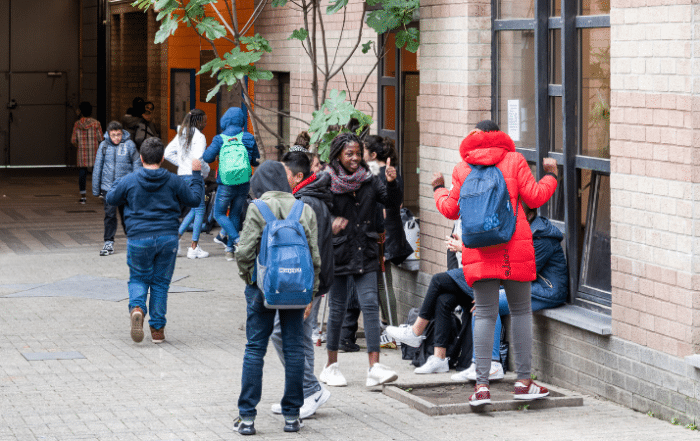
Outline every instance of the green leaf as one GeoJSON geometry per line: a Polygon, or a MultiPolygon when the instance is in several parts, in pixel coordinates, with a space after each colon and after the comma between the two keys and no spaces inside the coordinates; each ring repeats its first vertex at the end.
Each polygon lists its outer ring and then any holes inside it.
{"type": "Polygon", "coordinates": [[[167,18],[162,22],[160,27],[155,36],[154,42],[157,44],[164,42],[171,35],[175,32],[178,27],[179,16],[174,14],[167,18]]]}
{"type": "Polygon", "coordinates": [[[367,54],[371,48],[374,42],[370,40],[366,43],[362,44],[362,52],[363,54],[367,54]]]}
{"type": "Polygon", "coordinates": [[[305,41],[307,39],[308,35],[308,30],[304,28],[301,28],[297,30],[294,30],[291,34],[287,39],[287,40],[296,39],[301,41],[305,41]]]}
{"type": "Polygon", "coordinates": [[[244,44],[249,51],[260,51],[269,53],[272,52],[272,48],[269,43],[270,42],[259,34],[257,32],[254,36],[250,37],[241,37],[240,40],[242,44],[244,44]]]}
{"type": "Polygon", "coordinates": [[[226,28],[217,20],[211,17],[205,17],[196,27],[197,31],[201,34],[205,34],[207,38],[211,40],[215,40],[226,35],[227,33],[226,28]]]}
{"type": "Polygon", "coordinates": [[[397,48],[401,48],[405,45],[407,50],[414,53],[416,52],[419,46],[419,30],[415,28],[407,28],[397,32],[395,40],[397,48]]]}
{"type": "Polygon", "coordinates": [[[206,100],[208,102],[216,95],[224,83],[221,80],[216,86],[209,91],[207,95],[206,100]]]}
{"type": "Polygon", "coordinates": [[[275,7],[282,7],[286,5],[288,0],[273,0],[272,2],[272,6],[275,7]]]}
{"type": "Polygon", "coordinates": [[[167,9],[171,10],[175,9],[179,6],[178,5],[176,0],[155,0],[154,5],[154,9],[156,10],[167,9]]]}
{"type": "Polygon", "coordinates": [[[337,12],[341,9],[347,6],[348,2],[348,0],[331,0],[330,4],[327,8],[326,13],[329,15],[333,14],[337,12]]]}

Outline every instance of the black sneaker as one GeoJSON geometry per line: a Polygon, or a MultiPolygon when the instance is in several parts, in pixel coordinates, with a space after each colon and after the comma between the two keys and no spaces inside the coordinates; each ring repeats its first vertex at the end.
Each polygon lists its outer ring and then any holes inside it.
{"type": "Polygon", "coordinates": [[[291,421],[285,420],[284,432],[298,432],[304,425],[301,419],[297,418],[297,419],[291,421]]]}
{"type": "Polygon", "coordinates": [[[218,233],[213,240],[216,243],[220,244],[224,246],[227,246],[228,236],[224,236],[220,234],[222,233],[218,233]]]}
{"type": "Polygon", "coordinates": [[[360,347],[359,345],[355,343],[348,340],[344,340],[340,342],[339,347],[339,351],[344,352],[359,352],[361,348],[360,347]]]}
{"type": "Polygon", "coordinates": [[[79,201],[80,204],[86,204],[87,200],[86,197],[81,197],[79,201]]]}
{"type": "Polygon", "coordinates": [[[243,422],[243,420],[239,417],[234,424],[234,428],[242,435],[253,435],[256,433],[256,429],[254,427],[254,422],[248,423],[243,422]]]}

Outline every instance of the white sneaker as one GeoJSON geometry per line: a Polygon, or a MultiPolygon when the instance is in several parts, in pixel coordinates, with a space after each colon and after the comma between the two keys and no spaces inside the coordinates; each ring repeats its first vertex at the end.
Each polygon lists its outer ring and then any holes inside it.
{"type": "MultiPolygon", "coordinates": [[[[468,369],[464,371],[458,373],[451,376],[451,379],[455,381],[476,381],[477,374],[476,373],[476,366],[473,362],[468,369]]],[[[501,363],[492,360],[491,364],[491,368],[489,374],[489,380],[500,380],[504,378],[504,372],[501,363]]]]}
{"type": "MultiPolygon", "coordinates": [[[[319,407],[327,402],[331,394],[327,389],[323,388],[311,396],[304,399],[304,403],[300,409],[299,419],[305,419],[315,414],[319,407]]],[[[280,403],[271,404],[271,412],[277,414],[282,414],[282,409],[280,403]]]]}
{"type": "Polygon", "coordinates": [[[413,373],[420,374],[443,373],[449,371],[449,358],[441,359],[435,355],[431,355],[426,362],[421,366],[415,369],[413,373]]]}
{"type": "Polygon", "coordinates": [[[366,386],[369,387],[377,386],[383,384],[394,381],[399,377],[396,372],[383,365],[379,363],[375,363],[368,371],[366,386]]]}
{"type": "Polygon", "coordinates": [[[385,331],[388,336],[401,343],[411,347],[418,348],[425,337],[421,335],[422,336],[417,336],[413,331],[411,325],[403,324],[397,327],[395,326],[388,326],[385,331]]]}
{"type": "Polygon", "coordinates": [[[201,249],[199,245],[197,245],[194,249],[190,247],[188,249],[187,253],[187,257],[190,259],[205,258],[209,256],[209,253],[201,249]]]}
{"type": "Polygon", "coordinates": [[[305,419],[315,414],[319,407],[329,400],[331,394],[330,391],[322,387],[322,389],[304,400],[304,403],[300,409],[299,419],[305,419]]]}
{"type": "Polygon", "coordinates": [[[312,334],[312,341],[315,345],[319,338],[323,344],[324,343],[326,342],[326,338],[327,336],[325,332],[321,334],[319,334],[317,330],[314,330],[312,334]]]}
{"type": "Polygon", "coordinates": [[[475,363],[471,363],[470,367],[467,369],[452,375],[451,378],[454,381],[467,381],[476,379],[476,367],[475,363]]]}
{"type": "Polygon", "coordinates": [[[347,382],[345,378],[342,374],[339,369],[338,363],[336,362],[324,368],[319,377],[319,380],[329,386],[334,386],[338,387],[347,386],[347,382]]]}
{"type": "Polygon", "coordinates": [[[178,257],[183,256],[182,250],[181,248],[181,244],[178,242],[177,254],[176,254],[178,257]]]}

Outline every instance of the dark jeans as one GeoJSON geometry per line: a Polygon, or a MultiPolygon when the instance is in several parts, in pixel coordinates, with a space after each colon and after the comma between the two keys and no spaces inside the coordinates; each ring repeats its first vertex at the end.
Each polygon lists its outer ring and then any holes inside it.
{"type": "Polygon", "coordinates": [[[164,235],[135,239],[128,239],[127,244],[127,263],[130,270],[130,278],[128,283],[129,297],[129,310],[139,306],[145,314],[150,311],[149,325],[156,329],[161,329],[166,324],[167,296],[175,265],[178,243],[178,235],[164,235]],[[148,309],[146,305],[146,300],[150,287],[150,297],[148,309]]]}
{"type": "Polygon", "coordinates": [[[241,223],[242,215],[248,193],[250,189],[250,182],[231,186],[222,184],[218,184],[215,202],[214,215],[216,221],[228,236],[228,241],[226,251],[232,251],[234,244],[238,243],[239,239],[239,233],[242,227],[241,223]],[[227,209],[230,213],[226,215],[227,209]]]}
{"type": "Polygon", "coordinates": [[[298,418],[300,408],[304,401],[303,383],[305,358],[304,351],[303,309],[269,309],[264,306],[263,293],[254,285],[247,285],[245,291],[247,306],[246,334],[247,340],[242,370],[241,392],[238,401],[239,415],[243,418],[255,418],[257,414],[256,407],[261,398],[264,358],[273,329],[276,313],[279,312],[283,346],[285,375],[285,384],[284,393],[281,403],[283,416],[288,419],[298,418]]]}
{"type": "Polygon", "coordinates": [[[86,193],[86,183],[88,170],[87,167],[80,167],[79,170],[79,191],[82,195],[86,193]]]}
{"type": "Polygon", "coordinates": [[[452,321],[450,316],[458,304],[462,305],[465,311],[471,310],[471,298],[465,294],[457,283],[445,272],[436,274],[432,277],[419,313],[419,317],[428,320],[435,319],[435,334],[434,341],[436,347],[448,347],[451,342],[449,341],[452,321]]]}
{"type": "Polygon", "coordinates": [[[380,333],[379,308],[377,294],[377,272],[370,272],[365,274],[343,275],[335,275],[331,290],[329,302],[330,310],[327,326],[327,351],[337,351],[339,347],[341,329],[347,309],[349,293],[353,288],[353,281],[364,320],[364,325],[367,344],[367,352],[380,352],[380,333]]]}
{"type": "Polygon", "coordinates": [[[117,212],[118,212],[125,235],[126,233],[124,222],[124,205],[118,207],[109,205],[105,200],[103,200],[105,213],[104,224],[104,241],[113,241],[117,230],[117,212]]]}

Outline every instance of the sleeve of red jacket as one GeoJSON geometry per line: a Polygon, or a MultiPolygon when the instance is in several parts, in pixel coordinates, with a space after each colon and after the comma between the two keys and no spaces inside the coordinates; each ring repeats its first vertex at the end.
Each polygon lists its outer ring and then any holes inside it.
{"type": "Polygon", "coordinates": [[[452,188],[449,192],[446,188],[439,188],[434,191],[434,197],[437,209],[444,216],[449,219],[454,220],[459,219],[459,195],[462,183],[465,177],[464,174],[459,172],[459,164],[453,169],[452,180],[452,188]]]}
{"type": "Polygon", "coordinates": [[[535,179],[524,157],[521,154],[517,167],[518,179],[517,177],[518,187],[518,192],[523,201],[531,208],[537,208],[541,206],[549,200],[555,192],[557,185],[557,179],[551,175],[545,175],[538,183],[535,179]]]}

